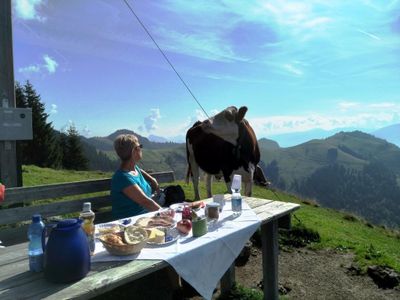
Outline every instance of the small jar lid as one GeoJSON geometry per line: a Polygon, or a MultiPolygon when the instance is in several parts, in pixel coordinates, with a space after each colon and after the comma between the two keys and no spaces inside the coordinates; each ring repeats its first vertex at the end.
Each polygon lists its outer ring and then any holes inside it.
{"type": "Polygon", "coordinates": [[[209,202],[211,203],[207,203],[206,206],[209,207],[218,207],[221,205],[219,203],[215,202],[209,202]]]}
{"type": "Polygon", "coordinates": [[[42,219],[40,214],[34,214],[32,217],[32,222],[36,223],[41,221],[42,219]]]}

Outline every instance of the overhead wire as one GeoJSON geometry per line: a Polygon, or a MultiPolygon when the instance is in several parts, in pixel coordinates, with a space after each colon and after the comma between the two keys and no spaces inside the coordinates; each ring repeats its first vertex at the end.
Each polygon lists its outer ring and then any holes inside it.
{"type": "Polygon", "coordinates": [[[156,46],[164,58],[173,70],[183,84],[196,102],[208,118],[209,118],[208,114],[207,113],[187,84],[173,65],[172,63],[153,37],[149,31],[139,17],[134,11],[132,7],[128,2],[127,0],[123,0],[128,8],[139,23],[150,38],[156,46]]]}

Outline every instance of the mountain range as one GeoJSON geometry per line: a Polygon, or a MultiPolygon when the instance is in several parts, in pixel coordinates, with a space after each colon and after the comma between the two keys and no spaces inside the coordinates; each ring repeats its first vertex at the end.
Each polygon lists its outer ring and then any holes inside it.
{"type": "MultiPolygon", "coordinates": [[[[393,227],[400,227],[400,148],[394,144],[370,134],[359,131],[340,132],[323,139],[314,139],[292,147],[283,148],[275,141],[264,138],[259,140],[261,155],[260,165],[275,188],[298,194],[316,201],[325,206],[337,209],[343,209],[357,214],[372,222],[383,224],[393,227]]],[[[117,135],[124,133],[135,134],[143,145],[145,151],[140,166],[146,170],[155,171],[173,170],[177,179],[184,179],[187,167],[185,143],[156,142],[128,130],[119,130],[105,137],[82,138],[85,144],[95,148],[113,161],[116,169],[118,162],[113,146],[113,142],[117,135]]],[[[391,133],[396,132],[397,127],[381,129],[377,134],[387,137],[391,133]]]]}

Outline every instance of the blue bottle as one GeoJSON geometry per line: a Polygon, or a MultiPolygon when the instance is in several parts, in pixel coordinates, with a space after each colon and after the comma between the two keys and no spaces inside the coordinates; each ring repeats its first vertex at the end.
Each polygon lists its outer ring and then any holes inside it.
{"type": "Polygon", "coordinates": [[[28,247],[29,263],[29,267],[30,271],[37,272],[41,272],[43,269],[44,253],[43,248],[44,250],[44,230],[45,226],[41,219],[41,215],[36,214],[32,216],[32,222],[28,229],[28,233],[29,243],[28,247]]]}

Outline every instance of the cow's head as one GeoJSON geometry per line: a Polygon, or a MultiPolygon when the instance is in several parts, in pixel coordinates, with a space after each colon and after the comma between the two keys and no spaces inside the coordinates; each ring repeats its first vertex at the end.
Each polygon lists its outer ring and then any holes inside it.
{"type": "Polygon", "coordinates": [[[204,121],[201,125],[203,129],[206,133],[211,133],[217,136],[234,145],[236,145],[239,134],[239,123],[242,122],[247,111],[247,107],[243,106],[238,110],[235,106],[231,106],[222,111],[214,116],[204,121]]]}

